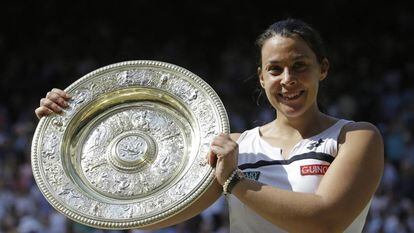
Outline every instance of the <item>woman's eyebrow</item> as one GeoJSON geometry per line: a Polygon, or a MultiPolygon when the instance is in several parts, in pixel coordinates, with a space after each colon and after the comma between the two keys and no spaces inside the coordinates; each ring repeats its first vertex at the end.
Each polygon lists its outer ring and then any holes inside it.
{"type": "Polygon", "coordinates": [[[294,55],[293,60],[307,59],[311,58],[310,57],[304,54],[297,54],[299,55],[294,55]]]}
{"type": "MultiPolygon", "coordinates": [[[[298,55],[293,55],[291,59],[295,61],[297,60],[304,59],[309,59],[310,57],[304,54],[296,54],[298,55]]],[[[276,64],[284,63],[280,60],[276,59],[272,59],[266,62],[268,63],[265,64],[271,64],[269,65],[276,64]]]]}

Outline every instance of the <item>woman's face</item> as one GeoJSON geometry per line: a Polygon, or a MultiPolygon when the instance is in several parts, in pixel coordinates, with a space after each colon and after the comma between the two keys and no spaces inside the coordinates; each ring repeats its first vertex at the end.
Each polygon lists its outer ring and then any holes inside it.
{"type": "Polygon", "coordinates": [[[301,115],[312,108],[318,108],[316,103],[319,81],[326,77],[329,66],[327,59],[324,59],[321,64],[318,62],[315,54],[305,41],[298,36],[290,37],[284,37],[276,35],[266,40],[262,47],[261,55],[262,65],[258,70],[261,85],[264,89],[268,99],[273,107],[288,118],[297,117],[301,115]]]}

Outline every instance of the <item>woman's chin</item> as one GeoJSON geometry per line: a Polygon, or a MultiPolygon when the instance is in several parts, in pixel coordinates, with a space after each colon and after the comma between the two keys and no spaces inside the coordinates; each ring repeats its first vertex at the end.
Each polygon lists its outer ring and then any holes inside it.
{"type": "Polygon", "coordinates": [[[302,116],[305,111],[303,107],[295,106],[296,107],[288,106],[283,106],[280,110],[280,111],[285,117],[290,118],[296,118],[302,116]]]}
{"type": "Polygon", "coordinates": [[[287,100],[279,96],[278,95],[277,102],[277,106],[278,105],[277,109],[284,115],[289,118],[295,118],[301,116],[305,111],[306,95],[302,94],[299,98],[292,100],[287,100]]]}

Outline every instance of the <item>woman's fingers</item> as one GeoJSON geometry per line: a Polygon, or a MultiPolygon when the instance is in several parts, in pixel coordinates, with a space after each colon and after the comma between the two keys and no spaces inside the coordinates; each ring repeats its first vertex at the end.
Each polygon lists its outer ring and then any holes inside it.
{"type": "Polygon", "coordinates": [[[224,134],[220,134],[214,138],[211,144],[212,145],[214,145],[221,146],[227,143],[232,141],[231,138],[227,135],[224,134]]]}
{"type": "Polygon", "coordinates": [[[218,157],[220,157],[226,154],[227,153],[229,153],[227,152],[229,151],[224,148],[217,146],[211,146],[211,151],[218,157]]]}
{"type": "Polygon", "coordinates": [[[215,154],[219,155],[225,155],[229,153],[233,152],[238,149],[238,144],[234,141],[227,135],[223,134],[221,134],[216,137],[213,140],[211,144],[211,149],[215,154]]]}
{"type": "Polygon", "coordinates": [[[63,108],[67,108],[69,106],[68,101],[71,97],[69,94],[62,90],[57,88],[53,88],[51,91],[46,94],[46,97],[41,99],[40,101],[40,105],[35,111],[36,116],[40,119],[41,117],[49,115],[53,113],[61,113],[63,108]]]}
{"type": "Polygon", "coordinates": [[[42,98],[40,101],[40,106],[43,107],[44,107],[56,113],[60,113],[62,112],[62,108],[56,104],[56,103],[51,100],[47,98],[42,98]]]}
{"type": "Polygon", "coordinates": [[[35,113],[38,118],[39,119],[44,116],[45,116],[49,115],[53,113],[53,111],[43,106],[38,107],[35,111],[35,113]]]}
{"type": "Polygon", "coordinates": [[[229,136],[230,135],[224,134],[222,133],[214,138],[211,144],[209,154],[207,155],[209,164],[212,166],[215,166],[217,162],[217,159],[223,158],[229,155],[237,154],[238,148],[238,144],[232,140],[229,136]]]}
{"type": "Polygon", "coordinates": [[[215,175],[217,180],[222,186],[228,178],[231,173],[237,168],[238,162],[238,145],[235,141],[231,139],[229,135],[222,133],[215,137],[212,141],[210,146],[210,150],[207,156],[209,164],[215,168],[215,175]]]}
{"type": "Polygon", "coordinates": [[[210,150],[207,156],[208,162],[210,166],[215,167],[217,160],[217,156],[214,152],[210,150]]]}
{"type": "Polygon", "coordinates": [[[50,91],[58,94],[60,95],[60,96],[66,99],[70,99],[71,97],[68,93],[62,90],[57,88],[54,88],[50,91]]]}
{"type": "Polygon", "coordinates": [[[61,107],[65,108],[68,107],[67,98],[64,96],[62,96],[62,93],[59,93],[57,92],[52,91],[47,93],[46,98],[50,100],[61,107]]]}

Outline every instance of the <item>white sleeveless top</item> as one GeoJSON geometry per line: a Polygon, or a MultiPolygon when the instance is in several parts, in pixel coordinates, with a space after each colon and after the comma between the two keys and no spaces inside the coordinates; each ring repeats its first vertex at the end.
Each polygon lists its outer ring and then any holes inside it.
{"type": "MultiPolygon", "coordinates": [[[[248,178],[283,189],[298,192],[315,193],[322,178],[329,166],[337,155],[337,140],[343,126],[352,121],[340,120],[335,124],[319,134],[309,138],[299,141],[292,149],[287,159],[282,158],[281,149],[272,146],[262,139],[259,132],[259,127],[243,132],[237,142],[239,145],[239,167],[245,174],[248,178]]],[[[254,212],[232,195],[228,195],[228,199],[230,219],[230,233],[273,233],[286,232],[266,220],[254,212]]],[[[369,202],[366,207],[345,231],[351,233],[361,232],[363,228],[370,204],[369,202]]]]}

